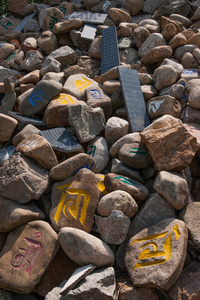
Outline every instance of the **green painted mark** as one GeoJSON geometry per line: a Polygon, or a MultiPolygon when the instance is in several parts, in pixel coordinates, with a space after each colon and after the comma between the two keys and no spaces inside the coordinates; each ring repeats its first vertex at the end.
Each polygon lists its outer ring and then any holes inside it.
{"type": "Polygon", "coordinates": [[[115,177],[114,178],[114,179],[119,180],[124,183],[128,185],[139,185],[139,183],[135,182],[132,180],[122,176],[117,176],[115,177]]]}
{"type": "Polygon", "coordinates": [[[129,151],[129,153],[135,153],[141,155],[147,155],[147,152],[143,149],[139,147],[139,148],[134,147],[130,149],[132,150],[129,151]]]}

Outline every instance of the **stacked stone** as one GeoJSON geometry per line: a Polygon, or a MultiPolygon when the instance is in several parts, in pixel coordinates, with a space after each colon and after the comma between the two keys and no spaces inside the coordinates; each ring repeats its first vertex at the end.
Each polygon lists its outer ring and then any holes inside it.
{"type": "Polygon", "coordinates": [[[12,17],[0,19],[0,91],[1,95],[0,130],[0,298],[21,300],[52,299],[143,299],[159,300],[200,299],[200,167],[200,75],[200,35],[199,31],[200,11],[197,1],[178,1],[126,0],[122,1],[80,0],[44,0],[44,4],[28,4],[26,0],[10,0],[8,9],[12,17]],[[100,75],[102,30],[116,24],[120,62],[121,67],[137,70],[151,124],[141,132],[131,132],[123,97],[117,66],[100,75]],[[80,148],[67,153],[54,148],[41,132],[63,126],[76,140],[80,148]],[[81,19],[69,19],[70,14],[77,11],[108,14],[104,24],[97,26],[96,36],[92,41],[81,38],[81,34],[85,25],[81,19]],[[23,117],[36,118],[43,121],[42,127],[18,121],[10,112],[18,113],[23,117]],[[33,12],[33,17],[28,19],[22,32],[13,30],[21,21],[33,12]]]}

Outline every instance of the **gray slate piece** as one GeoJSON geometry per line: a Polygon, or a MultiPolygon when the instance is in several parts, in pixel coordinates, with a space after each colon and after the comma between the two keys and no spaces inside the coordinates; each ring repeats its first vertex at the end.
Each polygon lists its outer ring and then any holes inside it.
{"type": "Polygon", "coordinates": [[[107,17],[107,14],[95,13],[93,13],[89,11],[83,12],[75,11],[70,15],[69,19],[73,19],[77,18],[82,20],[84,23],[97,24],[103,24],[107,17]]]}
{"type": "Polygon", "coordinates": [[[94,25],[86,24],[84,27],[82,32],[81,33],[81,38],[87,40],[91,41],[95,38],[97,27],[94,25]]]}
{"type": "Polygon", "coordinates": [[[101,74],[103,74],[113,68],[120,65],[119,52],[118,47],[118,43],[116,31],[116,26],[114,25],[107,28],[102,31],[102,44],[101,48],[102,52],[101,69],[101,74]]]}
{"type": "Polygon", "coordinates": [[[127,111],[128,119],[130,124],[131,132],[143,131],[145,127],[146,127],[151,124],[148,115],[145,102],[141,88],[140,83],[137,72],[136,70],[120,67],[118,67],[119,76],[121,83],[123,96],[125,104],[127,111]]]}
{"type": "Polygon", "coordinates": [[[37,126],[44,126],[46,123],[43,121],[37,118],[29,117],[24,116],[20,113],[12,111],[9,111],[8,114],[19,121],[20,121],[25,124],[31,124],[37,126]]]}
{"type": "Polygon", "coordinates": [[[82,146],[66,131],[64,127],[59,127],[51,129],[48,130],[40,131],[40,135],[44,137],[51,145],[53,149],[58,150],[64,152],[72,152],[77,151],[82,149],[82,146]]]}
{"type": "Polygon", "coordinates": [[[35,17],[36,13],[36,12],[33,13],[27,16],[17,25],[13,31],[20,31],[22,32],[26,24],[29,19],[33,19],[35,17]]]}

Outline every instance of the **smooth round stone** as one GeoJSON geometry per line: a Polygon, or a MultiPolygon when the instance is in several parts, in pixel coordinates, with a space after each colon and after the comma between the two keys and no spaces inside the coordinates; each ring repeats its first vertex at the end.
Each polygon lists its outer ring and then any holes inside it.
{"type": "Polygon", "coordinates": [[[180,76],[183,71],[183,67],[182,64],[178,63],[178,62],[171,59],[165,58],[162,63],[161,65],[169,65],[173,66],[176,71],[178,76],[180,76]]]}
{"type": "Polygon", "coordinates": [[[138,210],[138,206],[137,204],[131,195],[125,191],[120,190],[116,190],[114,191],[109,193],[101,198],[98,204],[97,209],[97,213],[102,216],[105,217],[109,216],[112,212],[114,210],[118,210],[122,212],[123,212],[123,214],[129,218],[131,218],[136,214],[138,210]]]}
{"type": "Polygon", "coordinates": [[[133,180],[127,177],[120,175],[112,173],[109,173],[105,175],[104,183],[107,191],[110,192],[118,190],[122,190],[127,192],[137,201],[144,201],[148,198],[149,194],[148,190],[145,186],[140,183],[133,180]]]}
{"type": "Polygon", "coordinates": [[[138,72],[138,75],[141,87],[143,85],[148,85],[152,84],[152,76],[150,74],[142,73],[138,72]]]}
{"type": "Polygon", "coordinates": [[[89,168],[92,170],[96,169],[95,168],[95,165],[96,163],[94,158],[84,153],[80,153],[80,154],[75,155],[58,164],[58,165],[51,169],[51,170],[49,174],[51,178],[55,181],[60,181],[65,179],[77,173],[80,169],[85,168],[89,168]]]}
{"type": "Polygon", "coordinates": [[[62,248],[69,258],[70,258],[78,264],[82,266],[82,265],[93,264],[98,267],[112,266],[114,262],[114,255],[112,251],[108,245],[98,238],[90,234],[78,229],[69,227],[64,227],[59,231],[58,238],[62,248]]]}
{"type": "Polygon", "coordinates": [[[20,78],[19,81],[20,84],[26,84],[30,83],[37,84],[40,79],[40,72],[39,70],[35,70],[31,72],[20,78]]]}
{"type": "Polygon", "coordinates": [[[146,28],[142,26],[137,26],[133,32],[133,34],[134,42],[138,49],[139,48],[140,48],[143,42],[149,37],[150,33],[147,28],[146,28]]]}
{"type": "Polygon", "coordinates": [[[144,1],[142,0],[125,0],[124,5],[125,3],[125,6],[130,12],[132,16],[134,16],[138,14],[142,8],[143,6],[144,1]]]}
{"type": "Polygon", "coordinates": [[[193,55],[200,65],[200,49],[199,48],[195,48],[193,52],[193,55]]]}
{"type": "Polygon", "coordinates": [[[117,157],[118,157],[118,153],[121,147],[125,144],[137,142],[141,142],[140,132],[135,132],[135,133],[131,133],[127,134],[126,135],[122,137],[113,144],[109,150],[109,152],[112,158],[117,157]]]}
{"type": "Polygon", "coordinates": [[[169,95],[170,96],[175,98],[179,101],[180,101],[184,98],[185,92],[185,87],[181,84],[174,84],[170,86],[163,89],[159,92],[159,96],[169,95]]]}
{"type": "Polygon", "coordinates": [[[130,14],[121,9],[117,8],[110,8],[108,11],[108,17],[117,25],[118,25],[122,22],[127,22],[131,23],[131,18],[130,14]]]}
{"type": "Polygon", "coordinates": [[[120,149],[118,153],[118,158],[126,165],[132,168],[137,169],[141,169],[149,167],[153,162],[151,157],[146,147],[143,143],[133,143],[129,144],[124,144],[120,149]]]}
{"type": "Polygon", "coordinates": [[[188,27],[191,25],[192,25],[192,23],[189,19],[184,16],[183,16],[180,14],[172,14],[168,17],[172,20],[177,21],[183,24],[183,26],[187,28],[188,27]]]}
{"type": "Polygon", "coordinates": [[[14,52],[15,48],[15,46],[9,43],[5,42],[0,42],[0,60],[5,60],[8,56],[14,52]]]}
{"type": "Polygon", "coordinates": [[[56,50],[57,46],[57,39],[56,35],[52,32],[48,30],[46,31],[44,31],[37,40],[37,44],[40,49],[44,51],[46,55],[49,55],[52,51],[56,50]]]}
{"type": "Polygon", "coordinates": [[[177,26],[176,28],[175,24],[171,23],[167,23],[169,24],[166,24],[164,28],[162,33],[163,35],[163,36],[168,43],[177,33],[177,26]]]}
{"type": "Polygon", "coordinates": [[[166,58],[170,58],[171,57],[173,52],[171,47],[169,46],[158,46],[153,48],[144,56],[143,56],[142,60],[144,64],[154,64],[160,62],[164,59],[166,58]]]}
{"type": "Polygon", "coordinates": [[[200,109],[200,79],[193,79],[189,81],[188,81],[186,85],[186,91],[189,93],[188,98],[189,105],[194,108],[199,109],[200,109]]]}
{"type": "Polygon", "coordinates": [[[194,44],[198,46],[199,48],[200,46],[200,33],[198,33],[192,36],[192,37],[188,39],[188,44],[194,44]]]}
{"type": "Polygon", "coordinates": [[[152,98],[148,101],[147,106],[148,113],[150,118],[153,119],[157,117],[160,117],[167,114],[177,118],[179,118],[181,113],[181,104],[175,98],[168,95],[163,95],[165,96],[160,96],[152,98]]]}
{"type": "Polygon", "coordinates": [[[98,136],[87,145],[86,152],[87,154],[92,156],[95,160],[96,162],[95,173],[99,173],[105,168],[109,161],[109,154],[106,140],[104,137],[100,137],[98,136]]]}
{"type": "Polygon", "coordinates": [[[96,215],[95,218],[95,222],[96,224],[102,240],[107,243],[109,244],[116,245],[120,245],[126,238],[127,233],[131,222],[129,218],[124,215],[121,211],[117,210],[113,210],[111,214],[107,217],[104,217],[96,215]]]}
{"type": "Polygon", "coordinates": [[[116,116],[122,118],[127,118],[127,111],[125,106],[123,107],[122,107],[116,110],[115,113],[116,116]]]}
{"type": "Polygon", "coordinates": [[[88,50],[88,52],[89,56],[90,56],[94,59],[101,60],[102,55],[101,50],[101,46],[102,38],[100,37],[95,38],[93,41],[92,41],[88,50]]]}
{"type": "Polygon", "coordinates": [[[188,28],[190,29],[183,30],[182,33],[183,35],[184,33],[184,36],[188,39],[194,35],[195,33],[192,29],[188,28]]]}
{"type": "Polygon", "coordinates": [[[118,42],[118,48],[121,49],[126,49],[132,47],[134,43],[133,39],[132,39],[128,37],[122,37],[118,42]]]}
{"type": "Polygon", "coordinates": [[[148,29],[150,33],[159,33],[160,31],[160,27],[157,21],[155,20],[146,18],[146,19],[143,20],[138,23],[138,26],[143,26],[147,28],[148,29]]]}
{"type": "Polygon", "coordinates": [[[154,71],[153,78],[154,85],[157,90],[160,90],[171,85],[176,82],[177,77],[177,73],[173,66],[169,65],[164,65],[159,67],[154,71]]]}
{"type": "Polygon", "coordinates": [[[68,32],[73,29],[75,29],[81,27],[82,23],[82,20],[78,19],[70,19],[68,20],[56,23],[54,26],[53,31],[53,33],[58,34],[60,34],[68,32]]]}
{"type": "Polygon", "coordinates": [[[143,183],[143,180],[141,176],[137,170],[130,167],[126,165],[118,159],[114,158],[113,157],[112,162],[111,172],[114,173],[124,176],[128,177],[141,183],[143,183]]]}
{"type": "Polygon", "coordinates": [[[103,88],[104,92],[108,94],[109,95],[111,95],[117,90],[121,87],[121,85],[120,81],[114,80],[107,80],[109,81],[105,81],[103,84],[103,88]]]}
{"type": "MultiPolygon", "coordinates": [[[[62,84],[63,85],[65,81],[64,72],[54,73],[56,72],[47,72],[42,78],[42,80],[54,80],[62,84]]],[[[72,95],[71,97],[73,97],[72,95]]]]}
{"type": "Polygon", "coordinates": [[[185,53],[188,52],[193,53],[194,49],[197,48],[198,48],[198,46],[194,44],[186,44],[188,45],[181,46],[177,48],[176,49],[174,53],[174,57],[179,61],[181,61],[182,58],[185,53]]]}
{"type": "Polygon", "coordinates": [[[15,119],[11,117],[4,114],[0,113],[0,143],[6,142],[9,141],[13,134],[18,124],[18,121],[15,119]]]}
{"type": "Polygon", "coordinates": [[[170,41],[169,44],[173,50],[176,49],[176,48],[187,44],[187,42],[188,42],[186,37],[181,33],[176,34],[170,41]]]}
{"type": "Polygon", "coordinates": [[[184,69],[193,68],[194,68],[194,69],[199,67],[199,64],[195,58],[191,53],[188,52],[184,54],[181,60],[181,64],[182,64],[184,69]]]}
{"type": "Polygon", "coordinates": [[[122,137],[127,134],[128,134],[129,123],[125,120],[117,117],[113,117],[109,118],[106,124],[105,131],[105,137],[109,145],[111,145],[113,144],[122,137]]]}
{"type": "Polygon", "coordinates": [[[145,85],[141,86],[141,88],[145,101],[151,99],[153,97],[157,96],[158,92],[153,86],[149,85],[145,85]]]}
{"type": "Polygon", "coordinates": [[[27,51],[32,50],[36,50],[37,46],[37,40],[33,37],[28,37],[30,38],[26,38],[22,44],[22,49],[25,49],[27,51]]]}
{"type": "Polygon", "coordinates": [[[132,29],[126,25],[131,23],[123,22],[119,24],[117,28],[117,38],[119,39],[123,37],[131,37],[132,33],[132,29]]]}
{"type": "Polygon", "coordinates": [[[189,197],[189,193],[187,181],[178,173],[169,172],[165,171],[160,171],[162,172],[159,172],[154,182],[154,189],[166,199],[176,210],[180,210],[181,209],[188,203],[189,197]]]}
{"type": "Polygon", "coordinates": [[[157,33],[153,33],[149,35],[147,39],[143,42],[141,46],[138,50],[138,56],[142,58],[152,49],[155,47],[159,46],[163,46],[166,45],[166,42],[162,35],[163,34],[157,33]]]}

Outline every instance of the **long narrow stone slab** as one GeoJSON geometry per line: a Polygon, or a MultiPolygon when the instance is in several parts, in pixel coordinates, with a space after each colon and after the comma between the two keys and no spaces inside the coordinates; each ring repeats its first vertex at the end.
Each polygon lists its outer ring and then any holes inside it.
{"type": "Polygon", "coordinates": [[[74,11],[69,18],[70,19],[77,19],[75,18],[81,19],[84,23],[97,24],[103,24],[107,17],[107,14],[95,13],[90,12],[88,11],[84,12],[74,11]]]}

